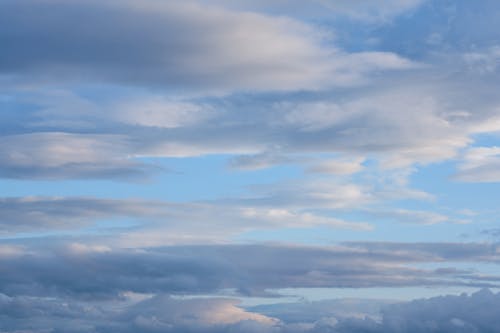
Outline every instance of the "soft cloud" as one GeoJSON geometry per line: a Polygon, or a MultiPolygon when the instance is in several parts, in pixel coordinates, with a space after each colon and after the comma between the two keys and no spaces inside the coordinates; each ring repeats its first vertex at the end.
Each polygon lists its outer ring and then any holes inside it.
{"type": "Polygon", "coordinates": [[[388,306],[383,311],[383,319],[381,323],[362,321],[348,321],[344,323],[340,323],[334,332],[357,332],[368,325],[372,327],[371,332],[494,332],[499,332],[500,323],[495,310],[499,305],[500,295],[492,293],[488,290],[483,290],[468,296],[464,294],[457,296],[451,296],[439,297],[388,306]]]}
{"type": "Polygon", "coordinates": [[[249,155],[241,155],[234,158],[230,161],[230,167],[235,169],[242,170],[256,170],[268,168],[282,164],[288,164],[292,163],[297,162],[298,158],[292,158],[282,155],[269,152],[259,153],[261,154],[249,155]]]}
{"type": "Polygon", "coordinates": [[[364,231],[372,230],[372,226],[367,223],[353,222],[296,209],[289,208],[285,205],[279,205],[273,208],[256,205],[233,204],[224,202],[179,203],[164,201],[129,199],[108,199],[77,197],[25,197],[21,198],[0,198],[0,234],[11,236],[28,232],[54,232],[82,230],[86,227],[96,227],[106,234],[111,232],[110,241],[130,247],[158,245],[226,241],[234,236],[247,231],[275,228],[323,226],[331,228],[364,231]],[[203,233],[193,234],[192,230],[204,230],[203,233]]]}
{"type": "Polygon", "coordinates": [[[126,148],[127,138],[120,135],[111,135],[105,134],[101,135],[75,134],[55,132],[44,132],[3,136],[0,145],[0,176],[7,178],[53,179],[76,178],[143,178],[156,168],[127,158],[126,148]]]}
{"type": "Polygon", "coordinates": [[[325,18],[346,17],[367,22],[383,22],[405,12],[414,9],[426,1],[424,0],[363,0],[359,1],[339,0],[315,0],[305,3],[301,1],[293,0],[280,0],[271,2],[259,0],[258,1],[240,0],[235,1],[219,0],[212,0],[208,3],[214,3],[235,8],[242,8],[247,10],[262,11],[270,11],[275,13],[300,17],[321,17],[325,18]]]}
{"type": "Polygon", "coordinates": [[[462,219],[458,219],[442,214],[434,212],[426,211],[415,210],[397,209],[391,210],[372,210],[367,212],[372,215],[379,218],[391,220],[397,222],[417,224],[424,225],[431,225],[448,222],[449,223],[467,223],[467,220],[462,219]]]}
{"type": "Polygon", "coordinates": [[[110,107],[115,111],[114,116],[117,120],[128,124],[149,127],[171,128],[191,126],[210,117],[210,111],[202,106],[193,103],[170,101],[159,98],[154,99],[148,98],[144,100],[137,100],[122,102],[121,105],[115,105],[110,107]]]}
{"type": "Polygon", "coordinates": [[[500,131],[498,2],[494,0],[334,0],[288,1],[236,0],[139,1],[127,0],[0,0],[0,184],[4,192],[0,202],[0,332],[13,333],[123,333],[174,332],[209,333],[498,332],[499,296],[484,290],[475,294],[393,304],[389,301],[333,300],[245,308],[239,300],[287,302],[295,291],[351,288],[372,293],[444,288],[500,288],[500,246],[496,241],[494,196],[468,198],[468,192],[494,194],[495,185],[444,183],[442,177],[456,167],[455,179],[464,182],[499,182],[500,149],[495,145],[500,131]],[[141,180],[163,171],[153,182],[117,184],[109,180],[141,180]],[[491,242],[462,242],[465,237],[489,238],[491,242]],[[474,218],[475,225],[451,225],[474,218]],[[278,243],[257,243],[270,237],[278,243]]]}
{"type": "Polygon", "coordinates": [[[2,1],[0,21],[3,27],[0,39],[6,50],[0,58],[0,71],[7,74],[26,74],[51,80],[100,80],[150,86],[166,86],[175,89],[199,89],[213,91],[242,90],[284,90],[322,87],[325,83],[350,84],[362,78],[364,73],[381,69],[397,69],[413,67],[410,62],[390,53],[363,53],[351,55],[330,47],[325,47],[320,33],[313,28],[296,20],[253,13],[232,11],[189,2],[155,2],[109,1],[105,3],[94,1],[63,3],[59,1],[2,1]],[[90,27],[86,18],[91,18],[93,23],[90,27]]]}
{"type": "MultiPolygon", "coordinates": [[[[435,82],[428,86],[412,83],[408,86],[355,89],[345,97],[333,91],[327,94],[312,93],[308,96],[293,94],[275,95],[268,97],[253,94],[198,100],[166,97],[157,93],[139,93],[124,97],[109,97],[97,100],[70,92],[44,93],[31,92],[21,100],[37,111],[32,111],[27,133],[26,124],[16,126],[14,121],[0,148],[4,157],[3,177],[18,178],[106,178],[127,178],[154,171],[138,161],[137,157],[190,157],[211,154],[238,155],[229,164],[236,169],[254,170],[282,164],[298,164],[324,173],[327,169],[342,174],[353,173],[360,168],[355,163],[369,157],[378,161],[380,166],[388,170],[406,168],[416,164],[424,165],[458,157],[460,151],[472,142],[471,135],[497,130],[490,121],[498,118],[496,107],[487,106],[484,113],[475,113],[449,92],[447,84],[435,82]],[[346,156],[357,156],[349,167],[343,162],[334,167],[326,162],[310,167],[311,161],[318,161],[316,154],[342,154],[346,156]]],[[[16,112],[7,108],[6,115],[21,122],[23,118],[16,112]]],[[[461,87],[454,95],[466,88],[461,87]]]]}
{"type": "Polygon", "coordinates": [[[500,147],[476,147],[468,149],[465,153],[462,161],[459,165],[457,174],[453,177],[457,180],[467,182],[500,182],[500,147]]]}
{"type": "Polygon", "coordinates": [[[500,59],[500,46],[492,46],[484,50],[478,51],[465,53],[463,57],[464,57],[465,62],[469,65],[469,69],[474,72],[482,74],[487,74],[496,72],[498,67],[498,63],[500,59]]]}
{"type": "Polygon", "coordinates": [[[174,299],[166,295],[158,295],[146,300],[131,304],[125,300],[111,305],[98,302],[86,302],[63,299],[52,299],[33,297],[10,297],[6,295],[0,294],[0,309],[2,313],[1,317],[0,329],[14,332],[128,332],[132,333],[139,332],[215,332],[226,331],[230,332],[235,329],[239,332],[245,332],[237,328],[251,327],[250,333],[255,329],[271,327],[279,321],[260,314],[248,312],[237,306],[237,301],[229,299],[200,299],[184,300],[174,299]]]}
{"type": "Polygon", "coordinates": [[[158,248],[117,249],[104,246],[96,241],[94,245],[77,244],[59,245],[57,241],[52,248],[41,248],[35,244],[31,247],[18,250],[15,255],[0,256],[0,292],[9,295],[72,297],[76,299],[113,299],[127,292],[149,294],[164,293],[181,295],[190,294],[213,294],[229,288],[245,295],[267,295],[266,290],[288,288],[339,288],[431,286],[448,286],[497,287],[500,277],[452,267],[457,263],[472,262],[498,262],[497,246],[493,244],[463,243],[354,243],[328,247],[249,245],[174,246],[158,248]],[[420,268],[419,264],[432,264],[432,268],[420,268]]]}
{"type": "Polygon", "coordinates": [[[308,303],[282,304],[286,309],[281,308],[281,320],[258,313],[258,311],[271,312],[275,307],[258,307],[248,310],[241,309],[234,300],[218,298],[200,299],[177,299],[161,294],[142,301],[130,303],[130,300],[117,301],[112,304],[87,301],[75,301],[66,299],[0,295],[0,307],[2,311],[0,328],[9,332],[100,332],[228,332],[311,333],[330,332],[334,333],[367,332],[404,332],[499,332],[498,328],[499,322],[496,310],[499,305],[499,295],[486,290],[482,290],[471,295],[445,296],[386,305],[389,302],[356,300],[338,300],[319,303],[308,303]],[[352,312],[350,316],[337,313],[334,309],[342,304],[359,311],[374,311],[382,306],[381,319],[375,320],[368,316],[361,317],[352,312]],[[286,316],[293,313],[300,308],[299,318],[286,316]],[[324,308],[329,306],[333,307],[329,311],[324,308]]]}
{"type": "Polygon", "coordinates": [[[353,158],[351,159],[342,158],[338,159],[331,159],[320,162],[315,164],[308,168],[309,171],[317,173],[322,173],[338,175],[347,175],[354,174],[361,171],[363,167],[362,163],[364,162],[364,158],[353,158]]]}

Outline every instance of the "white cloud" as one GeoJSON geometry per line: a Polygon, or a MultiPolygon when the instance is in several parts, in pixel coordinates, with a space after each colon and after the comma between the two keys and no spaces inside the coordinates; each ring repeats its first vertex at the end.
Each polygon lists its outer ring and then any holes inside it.
{"type": "Polygon", "coordinates": [[[247,204],[226,205],[222,202],[215,202],[211,204],[171,204],[168,210],[164,213],[164,217],[153,223],[146,223],[141,227],[115,234],[110,241],[117,246],[130,247],[138,247],[157,246],[177,244],[202,244],[225,243],[233,241],[234,237],[250,231],[295,228],[307,228],[315,226],[322,226],[328,228],[350,230],[361,232],[367,232],[374,228],[367,222],[350,221],[287,207],[287,205],[278,205],[274,208],[262,207],[258,205],[252,206],[252,201],[247,204]]]}
{"type": "MultiPolygon", "coordinates": [[[[372,230],[371,224],[345,220],[300,209],[295,209],[281,203],[273,207],[256,205],[234,204],[218,201],[203,203],[184,203],[131,199],[107,199],[76,197],[59,198],[45,197],[25,197],[23,198],[0,198],[0,235],[13,236],[28,232],[42,232],[46,234],[59,234],[70,231],[72,235],[82,235],[82,230],[91,227],[100,230],[101,236],[109,238],[110,244],[119,244],[127,247],[156,246],[171,244],[183,244],[225,242],[230,241],[232,237],[248,231],[282,228],[305,228],[315,226],[324,226],[329,228],[362,231],[372,230]],[[112,226],[103,227],[102,221],[113,221],[112,226]],[[193,230],[205,230],[202,234],[193,230]]],[[[72,248],[76,251],[91,250],[84,243],[72,248]]]]}
{"type": "Polygon", "coordinates": [[[354,1],[344,0],[313,0],[305,2],[296,0],[276,0],[271,2],[262,0],[238,0],[234,1],[220,0],[210,0],[205,2],[249,10],[258,11],[265,11],[283,15],[290,15],[296,17],[306,18],[313,17],[349,17],[357,20],[369,22],[384,22],[410,10],[414,9],[426,1],[424,0],[358,0],[354,1]]]}
{"type": "Polygon", "coordinates": [[[55,132],[38,132],[33,133],[3,136],[0,145],[0,175],[9,178],[43,178],[47,179],[70,178],[111,178],[144,177],[147,171],[151,171],[155,169],[128,158],[127,148],[128,144],[126,136],[109,134],[78,134],[55,132]]]}
{"type": "Polygon", "coordinates": [[[126,101],[123,101],[116,105],[110,106],[112,117],[119,121],[133,125],[164,128],[189,127],[196,124],[211,117],[211,111],[209,107],[205,107],[197,104],[185,102],[171,101],[161,98],[150,98],[126,101]]]}
{"type": "Polygon", "coordinates": [[[225,325],[232,324],[247,320],[250,320],[264,324],[271,325],[276,324],[278,321],[260,314],[248,312],[237,306],[239,301],[228,299],[197,299],[177,300],[165,295],[163,296],[157,296],[137,304],[127,311],[129,316],[135,317],[134,321],[139,322],[141,326],[148,326],[152,325],[160,327],[163,326],[169,327],[176,326],[198,326],[225,325]]]}
{"type": "Polygon", "coordinates": [[[384,219],[386,218],[396,222],[417,224],[424,225],[432,225],[442,223],[457,223],[461,224],[466,223],[466,220],[456,219],[446,215],[439,213],[428,211],[417,210],[397,209],[393,209],[391,210],[369,210],[369,213],[373,215],[384,219]]]}
{"type": "Polygon", "coordinates": [[[457,173],[454,175],[454,179],[465,182],[500,182],[500,147],[493,146],[495,147],[476,147],[466,150],[462,160],[460,162],[457,173]]]}
{"type": "Polygon", "coordinates": [[[496,72],[498,68],[500,60],[500,46],[496,45],[497,46],[492,46],[484,50],[477,51],[473,52],[468,52],[463,55],[464,60],[469,67],[469,70],[481,74],[490,74],[496,72]]]}
{"type": "Polygon", "coordinates": [[[350,159],[346,158],[342,158],[338,159],[331,159],[316,163],[311,165],[308,169],[308,171],[318,173],[322,173],[338,175],[349,175],[357,173],[363,170],[363,162],[366,160],[363,158],[354,158],[350,159]]]}
{"type": "MultiPolygon", "coordinates": [[[[2,166],[8,166],[9,165],[23,167],[37,166],[42,167],[56,167],[68,164],[87,163],[95,163],[104,159],[110,160],[109,152],[114,150],[118,147],[123,146],[126,139],[124,136],[108,135],[81,135],[65,133],[50,132],[19,135],[7,136],[3,136],[0,148],[0,154],[2,157],[2,166]]],[[[115,158],[118,159],[123,158],[118,151],[115,158]]]]}

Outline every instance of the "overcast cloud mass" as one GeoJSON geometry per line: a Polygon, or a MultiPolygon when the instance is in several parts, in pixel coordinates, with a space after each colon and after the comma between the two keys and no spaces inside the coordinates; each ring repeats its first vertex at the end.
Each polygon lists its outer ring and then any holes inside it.
{"type": "Polygon", "coordinates": [[[500,194],[500,3],[495,0],[276,0],[270,1],[228,0],[1,0],[0,13],[0,333],[145,333],[149,332],[314,333],[395,333],[500,332],[500,239],[498,198],[500,194]]]}

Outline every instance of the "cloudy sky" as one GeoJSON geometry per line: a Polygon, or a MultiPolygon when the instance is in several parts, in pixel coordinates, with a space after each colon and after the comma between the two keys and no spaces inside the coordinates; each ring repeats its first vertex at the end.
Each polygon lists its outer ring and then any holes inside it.
{"type": "Polygon", "coordinates": [[[500,3],[496,0],[186,0],[1,0],[0,13],[0,333],[57,333],[262,332],[283,333],[500,332],[500,205],[500,3]]]}

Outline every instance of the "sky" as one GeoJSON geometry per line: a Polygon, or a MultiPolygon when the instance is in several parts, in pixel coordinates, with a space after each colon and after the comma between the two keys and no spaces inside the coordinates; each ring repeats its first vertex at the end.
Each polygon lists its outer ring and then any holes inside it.
{"type": "Polygon", "coordinates": [[[495,0],[184,0],[1,0],[0,9],[0,333],[157,333],[172,332],[262,333],[500,332],[500,207],[500,3],[495,0]]]}

